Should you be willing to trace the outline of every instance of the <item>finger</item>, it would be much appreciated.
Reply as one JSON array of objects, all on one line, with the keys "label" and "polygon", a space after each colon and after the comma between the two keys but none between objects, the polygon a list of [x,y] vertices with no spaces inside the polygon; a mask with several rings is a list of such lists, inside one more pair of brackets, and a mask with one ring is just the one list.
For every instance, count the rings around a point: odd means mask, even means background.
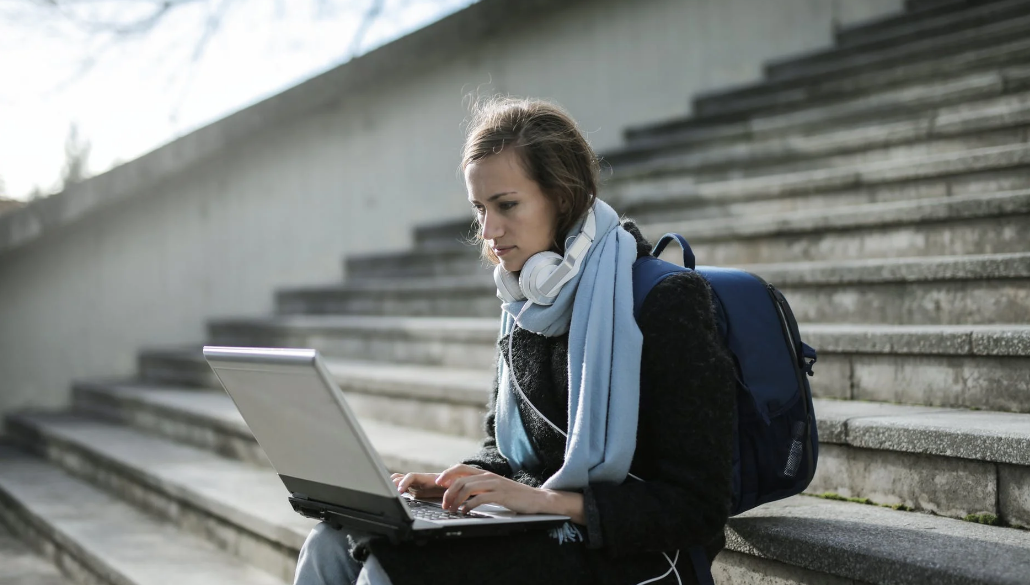
[{"label": "finger", "polygon": [[448,488],[447,493],[451,493],[451,498],[446,500],[445,506],[452,512],[457,512],[459,507],[472,495],[490,490],[495,483],[492,478],[477,476],[470,476],[458,479],[451,488]]},{"label": "finger", "polygon": [[408,473],[402,477],[400,481],[397,485],[398,492],[402,493],[408,490],[411,485],[416,479],[416,475],[413,473]]},{"label": "finger", "polygon": [[461,512],[467,514],[479,506],[485,504],[499,504],[498,492],[485,492],[469,498],[461,509]]},{"label": "finger", "polygon": [[445,470],[438,475],[435,481],[436,484],[442,487],[449,487],[452,482],[457,478],[466,476],[484,474],[489,473],[484,470],[463,464],[457,464]]}]

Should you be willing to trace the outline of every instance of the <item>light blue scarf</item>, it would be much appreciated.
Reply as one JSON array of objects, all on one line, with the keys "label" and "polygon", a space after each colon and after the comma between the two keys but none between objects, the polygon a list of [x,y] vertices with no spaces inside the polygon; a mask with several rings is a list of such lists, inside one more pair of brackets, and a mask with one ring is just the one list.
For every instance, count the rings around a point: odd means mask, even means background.
[{"label": "light blue scarf", "polygon": [[[582,489],[592,482],[622,483],[627,477],[634,454],[638,417],[642,335],[633,316],[632,266],[637,256],[636,239],[621,227],[617,213],[605,202],[595,198],[596,237],[577,275],[564,285],[553,306],[540,306],[525,301],[502,304],[501,337],[512,333],[517,315],[520,327],[548,337],[558,336],[568,332],[568,432],[563,466],[542,485],[549,489]],[[513,471],[536,466],[539,460],[528,437],[518,409],[518,396],[505,360],[500,358],[498,365],[499,390],[496,405],[496,434],[498,449],[511,465]],[[583,225],[581,220],[569,231],[568,238],[576,236]]]}]

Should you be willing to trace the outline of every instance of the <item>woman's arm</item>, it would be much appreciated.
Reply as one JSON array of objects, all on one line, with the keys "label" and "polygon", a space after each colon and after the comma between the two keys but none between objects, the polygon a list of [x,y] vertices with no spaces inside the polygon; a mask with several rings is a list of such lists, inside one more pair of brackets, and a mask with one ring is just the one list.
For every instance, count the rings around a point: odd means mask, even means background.
[{"label": "woman's arm", "polygon": [[696,272],[670,276],[654,288],[646,300],[639,321],[644,336],[638,440],[633,473],[646,481],[628,479],[621,485],[598,483],[584,491],[585,522],[591,547],[602,546],[616,556],[645,551],[673,550],[712,541],[723,530],[729,511],[731,492],[732,427],[735,407],[735,382],[732,361],[718,337],[708,284]]}]

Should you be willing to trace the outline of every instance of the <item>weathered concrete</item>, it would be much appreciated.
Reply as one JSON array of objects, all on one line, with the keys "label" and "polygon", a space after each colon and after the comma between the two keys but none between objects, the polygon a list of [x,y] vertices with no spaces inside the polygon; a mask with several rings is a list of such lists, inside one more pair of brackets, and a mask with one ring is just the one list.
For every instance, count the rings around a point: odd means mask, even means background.
[{"label": "weathered concrete", "polygon": [[[892,48],[902,51],[909,50],[911,45],[944,37],[952,43],[962,35],[955,34],[1025,16],[1030,12],[1030,8],[1019,0],[989,2],[980,6],[971,6],[960,12],[934,16],[925,16],[911,23],[882,30],[876,35],[870,35],[844,46],[836,46],[832,49],[813,51],[807,54],[775,58],[768,62],[766,69],[772,78],[780,77],[783,71],[802,69],[806,67],[843,61],[856,55],[866,56],[869,52],[886,50]],[[984,32],[981,36],[986,36],[991,33]]]},{"label": "weathered concrete", "polygon": [[1003,19],[968,30],[964,30],[931,38],[919,40],[896,47],[887,47],[854,55],[832,56],[814,63],[797,60],[766,66],[767,77],[772,80],[798,80],[824,76],[842,77],[856,72],[880,69],[896,64],[936,58],[943,55],[955,54],[1007,40],[1024,38],[1030,24],[1030,19],[1025,6],[1018,4],[1021,15]]},{"label": "weathered concrete", "polygon": [[727,531],[728,549],[823,573],[874,583],[897,585],[956,585],[972,583],[1022,585],[1030,571],[1030,532],[1003,529],[925,514],[895,511],[884,508],[798,496],[762,506],[730,520]]},{"label": "weathered concrete", "polygon": [[816,475],[806,491],[812,493],[834,492],[844,497],[867,498],[879,504],[901,504],[919,510],[931,511],[942,516],[962,518],[969,514],[982,513],[997,514],[998,483],[995,464],[950,458],[854,448],[842,445],[821,444]]},{"label": "weathered concrete", "polygon": [[281,585],[286,575],[275,576],[247,565],[195,537],[183,533],[73,478],[44,462],[5,447],[0,449],[0,519],[21,539],[30,543],[81,584],[159,585],[167,582],[170,574],[179,582],[206,585],[224,584]]},{"label": "weathered concrete", "polygon": [[[176,444],[129,429],[74,416],[22,415],[9,421],[9,433],[17,440],[26,441],[60,466],[101,486],[262,569],[288,580],[292,574],[297,551],[314,522],[295,513],[286,499],[287,492],[274,472],[268,468],[233,462],[208,452]],[[411,465],[420,453],[432,455],[415,467],[393,468],[394,461],[385,461],[395,470],[439,470],[474,452],[476,442],[372,423],[363,425],[373,443],[387,453],[400,453],[399,463]],[[327,472],[326,482],[340,481],[341,470]]]},{"label": "weathered concrete", "polygon": [[209,323],[210,344],[283,347],[306,347],[318,349],[328,356],[346,356],[351,359],[463,367],[461,368],[492,367],[496,356],[495,344],[499,330],[499,319],[424,318],[318,316],[314,317],[283,317],[272,319],[220,320]]},{"label": "weathered concrete", "polygon": [[928,413],[905,416],[859,418],[848,422],[848,443],[854,446],[875,449],[929,454],[1026,466],[1030,465],[1030,414],[998,413],[984,411],[946,412]]},{"label": "weathered concrete", "polygon": [[[79,412],[114,420],[181,443],[194,446],[255,465],[269,466],[267,459],[229,397],[221,390],[212,391],[180,390],[139,385],[96,384],[89,388],[77,388],[75,407]],[[393,469],[424,469],[447,465],[477,450],[479,435],[456,433],[454,429],[441,429],[437,432],[425,432],[410,423],[404,427],[389,424],[389,417],[361,416],[361,425],[387,465]],[[408,396],[414,404],[420,404],[416,396]],[[350,393],[348,400],[359,395]]]},{"label": "weathered concrete", "polygon": [[779,562],[739,553],[724,548],[716,558],[711,569],[716,585],[863,585],[857,581],[795,567]]},{"label": "weathered concrete", "polygon": [[17,540],[0,524],[0,585],[70,585],[70,581],[58,571],[55,566],[29,551],[25,545]]},{"label": "weathered concrete", "polygon": [[[820,358],[817,368],[818,376],[813,379],[813,391],[821,396],[936,406],[973,408],[1030,413],[1030,360],[1001,357],[857,355],[823,354]],[[840,371],[846,372],[846,377],[841,377]]]},{"label": "weathered concrete", "polygon": [[[1010,254],[867,260],[836,262],[823,261],[741,266],[777,286],[787,297],[799,322],[895,323],[900,324],[986,324],[1002,322],[1019,322],[1030,319],[1030,254]],[[453,275],[423,276],[413,274],[353,279],[343,285],[280,291],[276,299],[280,314],[332,314],[491,317],[500,311],[491,274],[472,263]],[[434,257],[426,255],[423,262],[432,262]]]},{"label": "weathered concrete", "polygon": [[1007,465],[1000,465],[998,471],[1000,516],[1005,522],[1026,528],[1030,528],[1030,471],[1027,467]]}]

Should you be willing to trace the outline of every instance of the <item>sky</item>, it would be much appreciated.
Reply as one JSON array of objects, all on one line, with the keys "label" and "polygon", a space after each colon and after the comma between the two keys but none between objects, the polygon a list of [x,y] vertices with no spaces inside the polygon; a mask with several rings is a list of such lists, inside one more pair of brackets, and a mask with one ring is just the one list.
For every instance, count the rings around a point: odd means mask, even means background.
[{"label": "sky", "polygon": [[[37,0],[0,0],[0,196],[27,201],[35,188],[46,194],[59,190],[65,143],[72,124],[90,144],[89,174],[100,173],[349,60],[356,31],[373,0],[195,0],[167,13],[150,32],[136,35],[114,35],[91,28],[96,23],[136,22],[158,3],[135,0],[66,0],[66,13],[57,12]],[[476,0],[385,0],[382,12],[367,31],[357,53],[366,52],[471,4]],[[203,43],[209,22],[220,23]]]}]

